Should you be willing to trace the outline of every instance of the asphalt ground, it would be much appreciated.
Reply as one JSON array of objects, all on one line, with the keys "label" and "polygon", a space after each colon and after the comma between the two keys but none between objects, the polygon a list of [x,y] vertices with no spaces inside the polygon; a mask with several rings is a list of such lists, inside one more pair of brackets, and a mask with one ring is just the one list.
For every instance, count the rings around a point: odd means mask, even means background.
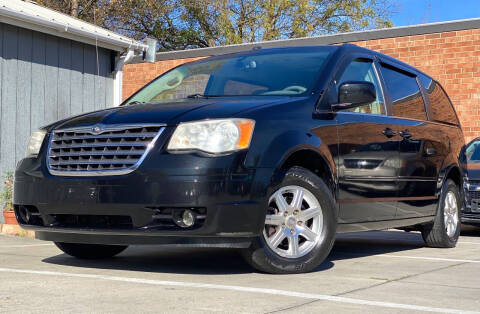
[{"label": "asphalt ground", "polygon": [[132,246],[115,258],[97,261],[78,260],[61,253],[53,244],[23,237],[0,236],[0,313],[98,313],[279,313],[351,313],[453,312],[480,311],[480,229],[472,229],[463,232],[457,247],[453,249],[435,249],[424,247],[420,234],[397,231],[385,231],[340,235],[327,261],[311,273],[295,275],[272,275],[255,272],[243,261],[236,251],[224,249],[192,249],[157,246]]}]

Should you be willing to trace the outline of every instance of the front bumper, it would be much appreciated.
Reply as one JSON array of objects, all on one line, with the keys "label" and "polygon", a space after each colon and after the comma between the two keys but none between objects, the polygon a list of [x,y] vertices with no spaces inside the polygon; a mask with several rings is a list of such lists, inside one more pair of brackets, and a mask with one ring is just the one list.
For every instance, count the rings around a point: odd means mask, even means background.
[{"label": "front bumper", "polygon": [[462,210],[461,215],[461,222],[465,224],[480,225],[480,186],[471,182],[467,180],[465,181],[463,186],[464,188],[464,197],[465,205]]},{"label": "front bumper", "polygon": [[472,225],[480,225],[480,213],[473,214],[471,213],[462,213],[461,216],[461,222],[465,224]]},{"label": "front bumper", "polygon": [[[109,244],[171,244],[201,246],[247,247],[251,239],[259,235],[263,227],[265,217],[267,189],[274,170],[270,168],[252,169],[241,173],[202,175],[163,175],[144,167],[128,175],[103,177],[58,177],[50,175],[44,166],[35,159],[25,159],[18,166],[15,175],[14,202],[17,219],[23,228],[36,231],[37,239],[62,242]],[[198,214],[198,223],[190,228],[180,228],[164,214],[186,209],[191,210]],[[25,209],[36,218],[26,221]]]}]

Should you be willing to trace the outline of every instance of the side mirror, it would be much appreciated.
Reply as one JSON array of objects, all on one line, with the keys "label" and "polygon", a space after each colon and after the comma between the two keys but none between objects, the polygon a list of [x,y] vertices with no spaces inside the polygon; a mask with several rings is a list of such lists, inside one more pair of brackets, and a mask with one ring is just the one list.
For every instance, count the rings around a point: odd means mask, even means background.
[{"label": "side mirror", "polygon": [[372,103],[376,100],[376,91],[375,87],[372,83],[364,81],[352,81],[348,82],[345,82],[340,85],[338,93],[338,103],[333,105],[332,106],[332,110],[337,111],[337,110],[348,109],[353,108]]}]

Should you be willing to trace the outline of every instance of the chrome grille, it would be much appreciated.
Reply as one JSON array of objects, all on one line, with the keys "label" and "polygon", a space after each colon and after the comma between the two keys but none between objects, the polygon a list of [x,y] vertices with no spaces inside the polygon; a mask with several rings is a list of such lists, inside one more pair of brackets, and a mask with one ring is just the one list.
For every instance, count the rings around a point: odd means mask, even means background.
[{"label": "chrome grille", "polygon": [[468,180],[468,183],[471,185],[480,185],[480,180]]},{"label": "chrome grille", "polygon": [[469,191],[469,192],[471,199],[480,199],[480,191]]},{"label": "chrome grille", "polygon": [[146,156],[164,129],[164,125],[95,125],[86,127],[55,130],[51,135],[47,157],[47,163],[50,173],[54,175],[82,176],[103,175],[117,175],[129,173],[137,168]]}]

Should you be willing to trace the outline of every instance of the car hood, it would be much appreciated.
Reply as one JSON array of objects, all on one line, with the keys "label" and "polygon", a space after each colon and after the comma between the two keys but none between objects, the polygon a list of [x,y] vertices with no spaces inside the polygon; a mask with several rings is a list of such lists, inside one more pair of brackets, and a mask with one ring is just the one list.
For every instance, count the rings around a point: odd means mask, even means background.
[{"label": "car hood", "polygon": [[464,170],[467,176],[470,180],[480,180],[480,163],[469,163],[462,166],[464,166]]},{"label": "car hood", "polygon": [[84,114],[64,120],[58,122],[47,127],[47,129],[60,128],[68,128],[86,126],[101,123],[106,125],[115,124],[132,124],[139,123],[143,124],[162,123],[169,125],[175,125],[181,122],[209,119],[233,117],[241,113],[261,106],[298,100],[298,98],[284,97],[222,97],[220,98],[196,99],[184,99],[167,103],[150,103],[116,107]]}]

